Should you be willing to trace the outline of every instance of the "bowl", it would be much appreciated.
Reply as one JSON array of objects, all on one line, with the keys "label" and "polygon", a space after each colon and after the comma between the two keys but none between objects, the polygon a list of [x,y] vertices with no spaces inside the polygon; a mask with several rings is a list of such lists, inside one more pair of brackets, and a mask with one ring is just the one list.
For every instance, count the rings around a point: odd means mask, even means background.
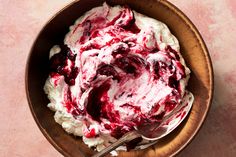
[{"label": "bowl", "polygon": [[[213,73],[212,66],[208,51],[204,42],[201,36],[196,28],[188,18],[178,9],[170,3],[164,0],[148,0],[144,1],[136,0],[107,0],[107,3],[111,5],[122,4],[120,5],[127,4],[136,11],[163,22],[167,25],[172,33],[176,36],[179,41],[182,53],[187,65],[191,70],[191,77],[189,81],[188,89],[193,93],[195,100],[191,111],[187,118],[172,133],[158,141],[158,143],[143,150],[133,150],[129,152],[120,152],[118,156],[129,157],[138,157],[171,156],[175,155],[183,149],[193,138],[199,130],[205,119],[211,103],[213,90]],[[28,58],[26,73],[26,91],[30,109],[35,120],[42,133],[55,148],[65,156],[70,157],[88,157],[95,153],[92,149],[88,148],[82,141],[81,138],[70,135],[64,131],[60,125],[56,123],[53,117],[54,113],[47,106],[49,101],[44,93],[43,88],[46,79],[49,73],[48,69],[49,63],[49,50],[53,45],[62,43],[65,35],[69,30],[69,26],[73,24],[77,18],[81,16],[85,12],[97,6],[102,5],[103,0],[81,0],[79,1],[75,1],[59,11],[56,15],[47,22],[38,35],[33,45]]]}]

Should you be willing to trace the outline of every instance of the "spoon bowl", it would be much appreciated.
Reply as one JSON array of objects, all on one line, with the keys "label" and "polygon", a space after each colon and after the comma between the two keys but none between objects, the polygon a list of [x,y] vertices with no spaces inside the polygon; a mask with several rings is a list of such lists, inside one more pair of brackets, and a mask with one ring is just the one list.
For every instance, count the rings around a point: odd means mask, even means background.
[{"label": "spoon bowl", "polygon": [[167,135],[171,132],[177,127],[179,126],[182,121],[183,121],[190,111],[193,103],[193,95],[190,93],[189,97],[186,97],[186,99],[189,99],[189,103],[186,105],[187,104],[182,104],[178,106],[170,113],[164,117],[160,123],[153,124],[152,122],[151,124],[145,123],[135,128],[141,135],[142,133],[142,138],[144,139],[153,141],[162,138]]},{"label": "spoon bowl", "polygon": [[174,109],[167,115],[162,118],[162,119],[163,120],[158,123],[144,123],[138,126],[134,126],[135,130],[127,133],[115,142],[101,151],[92,156],[93,157],[100,157],[104,156],[110,152],[123,144],[139,137],[141,137],[146,140],[152,141],[156,141],[161,138],[162,138],[167,135],[171,132],[183,121],[190,111],[192,106],[193,102],[194,99],[192,94],[188,94],[190,95],[185,99],[189,99],[189,101],[187,104],[183,103],[178,106]]}]

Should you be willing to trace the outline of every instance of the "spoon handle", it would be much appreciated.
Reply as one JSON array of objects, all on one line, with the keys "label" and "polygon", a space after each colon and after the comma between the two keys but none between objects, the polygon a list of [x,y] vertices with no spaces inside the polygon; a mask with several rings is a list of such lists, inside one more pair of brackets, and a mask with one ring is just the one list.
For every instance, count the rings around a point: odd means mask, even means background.
[{"label": "spoon handle", "polygon": [[133,131],[132,131],[126,134],[115,142],[101,151],[92,156],[93,157],[102,157],[109,153],[110,152],[126,142],[130,141],[136,138],[137,138],[142,136],[135,130]]}]

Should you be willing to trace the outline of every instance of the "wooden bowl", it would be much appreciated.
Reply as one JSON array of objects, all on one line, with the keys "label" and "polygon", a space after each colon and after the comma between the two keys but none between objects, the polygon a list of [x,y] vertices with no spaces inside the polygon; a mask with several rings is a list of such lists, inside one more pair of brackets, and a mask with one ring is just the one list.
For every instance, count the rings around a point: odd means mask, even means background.
[{"label": "wooden bowl", "polygon": [[[187,64],[192,71],[190,80],[189,81],[188,89],[193,93],[195,100],[191,112],[182,124],[169,135],[162,139],[155,145],[143,150],[136,150],[129,152],[123,152],[119,153],[119,156],[128,157],[151,157],[158,156],[158,157],[175,155],[185,147],[193,138],[199,130],[208,112],[211,103],[213,90],[213,71],[208,51],[204,42],[196,28],[188,18],[178,9],[167,1],[157,0],[148,0],[144,1],[138,0],[110,0],[106,1],[111,5],[118,4],[127,4],[133,9],[141,13],[159,20],[165,23],[180,42],[181,52]],[[44,135],[55,148],[65,156],[72,157],[89,157],[95,152],[86,146],[82,141],[80,137],[75,137],[66,133],[59,124],[55,122],[53,117],[54,113],[47,106],[49,101],[44,93],[43,88],[45,81],[48,76],[49,54],[50,48],[55,44],[62,43],[65,35],[69,30],[69,26],[73,24],[77,18],[85,12],[97,6],[102,5],[103,0],[81,0],[72,3],[64,8],[53,17],[42,29],[35,41],[30,52],[28,59],[26,71],[26,89],[29,105],[33,116],[38,126]]]}]

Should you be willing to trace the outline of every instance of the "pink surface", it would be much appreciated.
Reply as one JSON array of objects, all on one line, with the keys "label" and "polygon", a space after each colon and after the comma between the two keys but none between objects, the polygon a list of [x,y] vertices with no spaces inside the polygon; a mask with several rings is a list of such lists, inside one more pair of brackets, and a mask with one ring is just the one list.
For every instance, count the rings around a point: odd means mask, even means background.
[{"label": "pink surface", "polygon": [[[36,0],[32,1],[26,0],[0,0],[0,51],[1,55],[0,60],[0,88],[1,112],[0,117],[1,121],[0,132],[1,136],[0,145],[0,157],[29,157],[33,156],[52,157],[63,157],[60,153],[55,150],[43,136],[37,127],[33,119],[29,109],[25,94],[24,75],[26,61],[29,50],[38,32],[48,19],[62,7],[73,0],[49,1],[51,0]],[[169,0],[183,11],[193,22],[197,27],[202,35],[208,47],[213,63],[215,75],[215,93],[213,103],[207,119],[199,133],[189,146],[178,155],[179,157],[191,156],[195,157],[208,156],[212,157],[219,156],[229,157],[236,156],[236,105],[234,102],[236,95],[236,71],[234,68],[236,65],[235,40],[236,42],[236,4],[235,0],[227,0],[223,1],[207,0],[203,1],[195,0],[184,1],[174,0]]]}]

